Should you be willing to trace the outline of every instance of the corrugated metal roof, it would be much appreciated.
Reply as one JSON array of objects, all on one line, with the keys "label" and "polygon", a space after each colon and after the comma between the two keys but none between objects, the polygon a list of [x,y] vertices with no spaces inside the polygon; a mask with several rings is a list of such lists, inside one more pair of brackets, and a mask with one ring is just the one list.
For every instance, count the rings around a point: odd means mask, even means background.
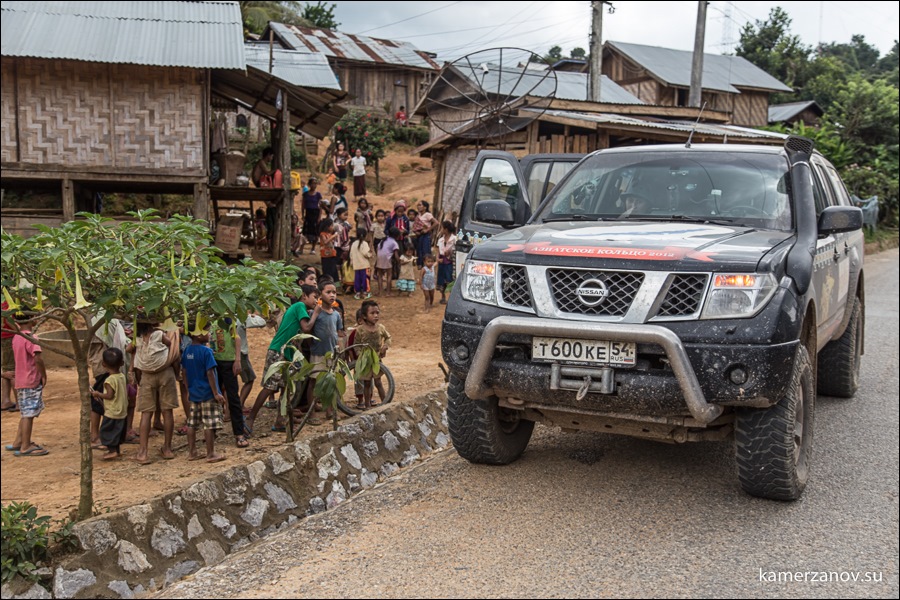
[{"label": "corrugated metal roof", "polygon": [[[324,54],[272,48],[273,66],[272,74],[278,78],[297,86],[326,89],[341,90],[340,85]],[[265,72],[269,71],[270,50],[267,44],[245,44],[245,53],[247,65]]]},{"label": "corrugated metal roof", "polygon": [[217,70],[212,73],[211,90],[213,95],[243,106],[260,115],[272,120],[278,120],[279,114],[277,96],[283,88],[288,94],[287,105],[290,116],[290,127],[299,129],[318,138],[324,137],[334,125],[347,111],[337,103],[346,98],[346,92],[339,89],[317,89],[293,84],[267,72],[267,64],[265,71],[249,63],[246,72],[233,70]]},{"label": "corrugated metal roof", "polygon": [[[556,74],[556,92],[555,97],[564,100],[586,101],[588,97],[588,74],[559,71],[553,72],[537,69],[505,68],[502,73],[496,65],[489,65],[488,73],[481,73],[480,65],[472,69],[465,67],[458,71],[471,81],[479,84],[487,93],[516,97],[526,95],[546,97],[553,91],[553,82],[552,73]],[[602,76],[601,89],[601,102],[620,104],[644,104],[641,100],[631,94],[606,76]]]},{"label": "corrugated metal roof", "polygon": [[699,135],[708,135],[741,139],[772,140],[782,140],[787,136],[773,132],[742,127],[682,121],[649,120],[629,116],[605,113],[585,113],[556,110],[546,110],[545,115],[577,120],[594,124],[609,124],[633,127],[665,130],[687,134],[693,129]]},{"label": "corrugated metal roof", "polygon": [[273,22],[268,25],[282,41],[296,49],[322,53],[329,57],[334,57],[363,62],[379,63],[431,70],[438,70],[440,66],[424,52],[407,42],[387,40],[323,29],[300,27]]},{"label": "corrugated metal roof", "polygon": [[[742,57],[704,54],[702,89],[739,93],[738,87],[789,92],[793,90]],[[692,52],[636,44],[608,41],[604,45],[614,48],[669,85],[690,87]]]},{"label": "corrugated metal roof", "polygon": [[195,68],[244,69],[243,28],[238,4],[234,2],[191,2],[169,1],[121,2],[86,1],[82,2],[40,2],[2,1],[2,22],[0,26],[0,55],[11,56]]},{"label": "corrugated metal roof", "polygon": [[821,109],[815,101],[811,100],[769,106],[768,111],[768,123],[777,123],[789,120],[809,108],[813,108],[820,117],[823,113]]}]

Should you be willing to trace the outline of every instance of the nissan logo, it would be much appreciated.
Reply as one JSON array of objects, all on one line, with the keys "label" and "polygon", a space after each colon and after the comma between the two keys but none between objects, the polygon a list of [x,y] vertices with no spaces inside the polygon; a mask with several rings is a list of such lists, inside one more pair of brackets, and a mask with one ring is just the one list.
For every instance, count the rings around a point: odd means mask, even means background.
[{"label": "nissan logo", "polygon": [[604,302],[609,293],[608,289],[604,282],[598,279],[588,279],[581,283],[575,292],[582,304],[589,307],[597,306]]}]

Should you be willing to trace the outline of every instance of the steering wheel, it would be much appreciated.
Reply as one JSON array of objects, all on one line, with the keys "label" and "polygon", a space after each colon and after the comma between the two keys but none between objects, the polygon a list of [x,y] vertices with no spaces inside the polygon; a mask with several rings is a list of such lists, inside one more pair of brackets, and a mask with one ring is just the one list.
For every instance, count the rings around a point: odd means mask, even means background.
[{"label": "steering wheel", "polygon": [[767,219],[770,216],[762,210],[752,205],[737,205],[731,207],[722,213],[724,216],[743,217]]}]

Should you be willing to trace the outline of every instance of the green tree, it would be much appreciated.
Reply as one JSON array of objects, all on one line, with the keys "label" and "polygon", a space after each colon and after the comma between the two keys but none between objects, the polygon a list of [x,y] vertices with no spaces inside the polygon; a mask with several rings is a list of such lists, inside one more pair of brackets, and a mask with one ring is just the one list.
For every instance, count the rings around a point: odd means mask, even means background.
[{"label": "green tree", "polygon": [[332,30],[336,30],[341,24],[336,20],[334,13],[337,4],[332,3],[329,7],[324,1],[319,1],[314,5],[307,2],[301,12],[301,16],[315,27]]},{"label": "green tree", "polygon": [[294,1],[240,1],[239,4],[244,25],[246,31],[256,34],[260,34],[270,21],[299,26],[312,26],[311,22],[302,17],[303,8],[300,2]]},{"label": "green tree", "polygon": [[896,146],[900,137],[900,121],[898,113],[898,89],[883,80],[868,81],[860,73],[850,78],[846,85],[838,91],[829,119],[841,128],[841,137],[861,153],[868,153],[868,150],[880,145],[888,146],[892,145]]},{"label": "green tree", "polygon": [[15,329],[19,327],[12,316],[23,313],[38,322],[55,321],[64,327],[72,344],[72,352],[47,347],[75,361],[81,402],[80,421],[81,480],[78,519],[84,519],[92,515],[93,496],[90,433],[90,383],[87,360],[91,341],[100,327],[114,317],[135,321],[141,316],[161,321],[183,317],[186,327],[192,315],[199,321],[231,316],[242,320],[251,310],[268,314],[270,307],[288,304],[287,294],[293,289],[297,268],[278,262],[258,264],[248,260],[237,266],[227,266],[213,247],[207,223],[179,216],[166,221],[157,221],[153,210],[130,214],[137,220],[111,227],[111,220],[89,213],[79,213],[79,219],[54,228],[38,225],[39,233],[27,239],[1,231],[2,292],[10,307],[2,313]]},{"label": "green tree", "polygon": [[849,44],[839,44],[834,42],[827,44],[821,44],[818,48],[818,56],[832,56],[837,58],[852,71],[859,71],[872,72],[876,70],[880,54],[877,48],[867,43],[864,35],[857,34],[852,36]]},{"label": "green tree", "polygon": [[[747,23],[741,31],[740,42],[736,50],[736,54],[745,58],[790,87],[801,86],[805,80],[805,74],[812,48],[801,43],[800,36],[790,34],[791,19],[781,7],[775,7],[770,11],[768,20],[762,21],[756,20],[755,24]],[[773,103],[779,103],[782,99],[776,99]]]},{"label": "green tree", "polygon": [[878,72],[892,85],[897,88],[900,83],[900,77],[898,77],[900,69],[900,59],[898,59],[898,43],[896,40],[890,52],[880,59],[877,65]]},{"label": "green tree", "polygon": [[584,60],[587,55],[585,49],[579,47],[571,49],[570,56],[573,60],[574,59]]},{"label": "green tree", "polygon": [[394,130],[389,120],[377,117],[370,113],[351,109],[335,126],[331,138],[335,143],[342,142],[351,156],[355,154],[356,149],[360,149],[368,164],[374,164],[376,175],[376,185],[380,187],[379,160],[384,158],[388,145],[394,140]]},{"label": "green tree", "polygon": [[562,49],[559,45],[554,45],[549,49],[547,53],[544,57],[545,63],[552,64],[562,59]]}]

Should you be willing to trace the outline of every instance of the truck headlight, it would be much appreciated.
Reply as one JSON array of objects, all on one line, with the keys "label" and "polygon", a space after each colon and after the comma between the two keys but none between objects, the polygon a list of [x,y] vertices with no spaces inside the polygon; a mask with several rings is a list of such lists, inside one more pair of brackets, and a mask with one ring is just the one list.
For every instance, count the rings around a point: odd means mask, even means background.
[{"label": "truck headlight", "polygon": [[496,289],[497,285],[496,277],[497,273],[497,264],[493,262],[488,262],[469,260],[464,264],[464,274],[461,291],[464,298],[471,301],[496,305],[497,301]]},{"label": "truck headlight", "polygon": [[759,274],[738,273],[732,274],[713,274],[713,280],[708,292],[701,318],[706,319],[741,318],[753,316],[762,309],[771,298],[777,287],[777,282],[771,273]]}]

